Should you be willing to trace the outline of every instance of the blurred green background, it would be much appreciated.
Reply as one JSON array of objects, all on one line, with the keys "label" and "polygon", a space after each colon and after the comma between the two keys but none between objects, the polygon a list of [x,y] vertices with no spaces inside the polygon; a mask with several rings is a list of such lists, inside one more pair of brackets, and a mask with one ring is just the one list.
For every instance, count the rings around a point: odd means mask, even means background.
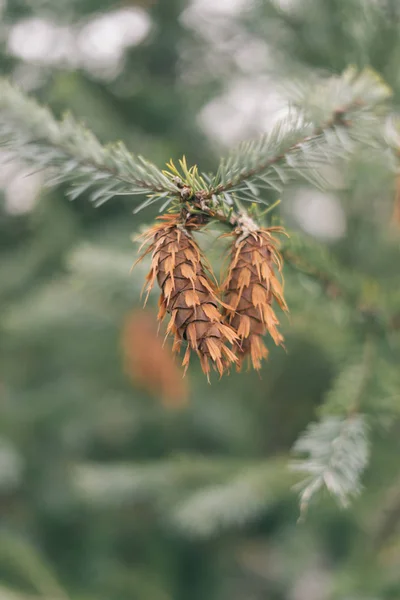
[{"label": "blurred green background", "polygon": [[[310,421],[315,420],[339,370],[359,358],[361,329],[378,326],[388,313],[400,314],[399,223],[393,218],[395,190],[379,168],[355,158],[349,183],[325,195],[302,184],[291,186],[282,197],[281,215],[288,228],[333,254],[341,267],[337,280],[361,273],[368,283],[354,300],[344,300],[289,267],[284,270],[291,317],[283,322],[287,350],[271,348],[271,356],[260,375],[247,371],[207,383],[195,360],[184,383],[167,350],[162,350],[152,326],[156,295],[152,295],[147,313],[141,313],[140,291],[147,266],[144,262],[129,274],[138,249],[131,237],[154,219],[157,209],[132,214],[137,198],[115,199],[96,210],[84,199],[68,203],[62,188],[44,189],[40,172],[28,175],[23,164],[4,162],[0,178],[0,599],[143,600],[372,600],[400,598],[400,405],[398,320],[373,359],[381,371],[380,381],[369,384],[365,409],[372,421],[372,457],[362,496],[345,512],[326,496],[311,506],[306,522],[297,524],[299,510],[294,475],[288,468],[291,447]],[[395,106],[400,98],[400,7],[398,1],[370,0],[149,0],[118,2],[107,0],[1,0],[0,5],[0,71],[59,115],[69,109],[105,142],[118,139],[159,165],[185,154],[189,163],[210,170],[233,143],[268,130],[285,107],[285,84],[294,76],[338,73],[348,65],[373,66],[393,88]],[[205,235],[202,242],[218,255],[218,241]],[[386,306],[379,304],[381,286],[390,290]]]}]

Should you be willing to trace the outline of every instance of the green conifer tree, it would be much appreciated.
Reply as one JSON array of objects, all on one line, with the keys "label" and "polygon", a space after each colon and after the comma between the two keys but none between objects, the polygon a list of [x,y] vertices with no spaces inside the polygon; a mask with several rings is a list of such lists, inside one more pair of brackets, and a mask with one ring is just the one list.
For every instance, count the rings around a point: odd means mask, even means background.
[{"label": "green conifer tree", "polygon": [[[9,197],[5,196],[1,215],[0,376],[2,403],[0,493],[4,527],[0,534],[0,574],[3,598],[200,598],[396,598],[399,590],[398,480],[399,350],[399,243],[396,180],[398,147],[396,55],[399,41],[396,4],[338,0],[325,3],[307,0],[286,8],[275,2],[255,3],[223,21],[215,14],[208,27],[219,31],[212,44],[212,72],[203,26],[193,35],[187,3],[140,3],[152,20],[148,38],[125,54],[125,62],[110,80],[84,66],[81,70],[45,66],[2,54],[4,78],[0,85],[0,140],[3,156],[49,183],[31,209],[17,216]],[[194,237],[218,273],[229,242],[219,234],[238,230],[238,237],[283,223],[291,236],[281,246],[289,319],[279,314],[287,352],[266,340],[270,354],[260,373],[234,373],[208,384],[195,360],[188,369],[189,392],[178,386],[181,375],[141,310],[140,290],[150,261],[144,261],[129,275],[137,250],[129,238],[166,211],[180,216],[180,227],[195,229]],[[228,39],[235,30],[241,50],[248,43],[268,44],[275,59],[258,70],[271,73],[291,108],[266,134],[240,145],[220,161],[196,124],[196,113],[240,67]],[[112,6],[88,2],[29,8],[11,0],[4,11],[8,37],[26,18],[56,19],[74,31]],[[312,197],[316,189],[332,195],[347,229],[330,244],[304,231],[299,193]],[[38,104],[49,104],[56,115],[70,108],[77,116],[58,119]],[[157,294],[150,294],[149,309],[155,324]],[[31,97],[20,89],[33,80]],[[104,146],[117,137],[124,141]]]}]

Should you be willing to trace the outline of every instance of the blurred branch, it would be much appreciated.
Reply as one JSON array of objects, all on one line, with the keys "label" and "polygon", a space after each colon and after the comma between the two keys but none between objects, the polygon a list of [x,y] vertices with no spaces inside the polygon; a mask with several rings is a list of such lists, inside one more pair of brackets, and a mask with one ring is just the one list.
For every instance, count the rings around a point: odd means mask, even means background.
[{"label": "blurred branch", "polygon": [[47,596],[33,596],[10,588],[2,585],[0,585],[0,596],[1,600],[59,600],[55,597]]},{"label": "blurred branch", "polygon": [[73,468],[72,475],[76,489],[82,498],[107,504],[120,506],[121,502],[143,501],[152,502],[157,506],[162,503],[167,520],[182,532],[195,537],[209,537],[221,529],[250,521],[266,511],[282,494],[286,494],[291,485],[297,480],[297,476],[287,470],[287,457],[279,457],[261,461],[240,461],[227,459],[187,456],[165,461],[159,461],[155,464],[131,465],[78,465]]},{"label": "blurred branch", "polygon": [[348,417],[327,417],[318,423],[311,423],[305,432],[297,441],[294,446],[295,453],[306,454],[306,458],[297,461],[291,466],[294,470],[307,473],[307,478],[297,486],[300,490],[300,505],[301,519],[305,516],[311,499],[320,491],[325,488],[336,498],[343,507],[348,507],[350,496],[357,496],[361,491],[360,477],[368,462],[369,452],[367,437],[367,428],[365,419],[361,414]]},{"label": "blurred branch", "polygon": [[371,332],[386,335],[388,330],[395,331],[398,327],[398,302],[396,298],[397,290],[392,291],[385,286],[375,277],[368,276],[347,266],[340,263],[324,245],[305,235],[299,235],[293,233],[280,251],[286,264],[296,271],[308,276],[317,282],[328,297],[332,299],[341,298],[352,311],[356,318],[367,324]]},{"label": "blurred branch", "polygon": [[318,168],[324,164],[330,164],[334,161],[347,155],[360,143],[375,147],[384,141],[380,133],[380,119],[373,116],[374,108],[391,95],[390,88],[372,71],[367,69],[359,73],[351,67],[340,76],[323,81],[318,81],[312,85],[297,83],[296,87],[292,85],[292,94],[296,111],[287,118],[280,121],[270,133],[263,136],[257,141],[243,143],[226,158],[222,159],[216,176],[211,180],[207,198],[233,192],[241,198],[254,200],[263,188],[280,190],[294,175],[299,174],[318,187],[326,187],[326,183]]},{"label": "blurred branch", "polygon": [[8,158],[15,157],[24,161],[40,171],[50,169],[48,180],[49,185],[67,184],[69,188],[68,195],[73,200],[86,191],[95,205],[100,205],[114,196],[123,195],[148,194],[164,197],[177,191],[176,186],[152,163],[139,156],[131,155],[122,142],[104,147],[91,132],[68,115],[60,122],[56,121],[48,109],[41,107],[4,79],[0,79],[0,146],[9,154]]},{"label": "blurred branch", "polygon": [[354,272],[348,272],[343,266],[339,264],[325,246],[308,237],[303,235],[291,234],[289,239],[285,244],[281,251],[283,257],[286,263],[291,266],[296,270],[309,276],[318,281],[328,296],[335,297],[341,296],[347,300],[353,302],[359,293],[362,286],[359,274]]},{"label": "blurred branch", "polygon": [[40,555],[38,551],[26,541],[10,534],[2,533],[0,536],[0,564],[5,565],[10,565],[15,573],[19,575],[22,579],[30,583],[43,597],[55,600],[68,600],[68,596],[57,580],[51,569],[47,563]]},{"label": "blurred branch", "polygon": [[307,473],[308,477],[299,484],[301,518],[306,514],[311,498],[324,487],[334,496],[343,507],[348,507],[350,496],[357,496],[361,490],[360,477],[368,463],[369,457],[368,430],[365,416],[360,413],[362,402],[373,368],[374,347],[368,335],[364,344],[363,356],[359,361],[351,364],[345,364],[339,373],[326,397],[321,409],[322,419],[317,423],[311,423],[295,444],[293,449],[296,454],[302,454],[306,456],[292,464],[292,468],[297,471]]},{"label": "blurred branch", "polygon": [[400,479],[390,489],[386,497],[386,499],[373,536],[374,546],[375,550],[378,551],[397,533],[400,522]]},{"label": "blurred branch", "polygon": [[326,395],[323,403],[318,412],[324,417],[335,415],[348,416],[350,417],[356,414],[361,410],[362,400],[373,372],[374,347],[372,341],[367,337],[364,346],[364,355],[359,360],[345,364],[335,379],[331,388]]},{"label": "blurred branch", "polygon": [[208,538],[223,530],[250,522],[264,513],[287,492],[288,488],[296,481],[297,477],[287,469],[287,457],[275,457],[253,465],[224,482],[219,482],[214,485],[205,486],[182,500],[173,508],[171,516],[172,522],[181,531],[191,537],[202,538]]},{"label": "blurred branch", "polygon": [[175,493],[179,489],[194,485],[199,485],[226,477],[249,465],[247,461],[201,457],[202,456],[179,456],[167,460],[154,463],[134,464],[129,463],[108,465],[96,464],[83,464],[72,467],[71,476],[78,493],[84,498],[107,504],[119,503],[123,501],[158,499],[169,492]]}]

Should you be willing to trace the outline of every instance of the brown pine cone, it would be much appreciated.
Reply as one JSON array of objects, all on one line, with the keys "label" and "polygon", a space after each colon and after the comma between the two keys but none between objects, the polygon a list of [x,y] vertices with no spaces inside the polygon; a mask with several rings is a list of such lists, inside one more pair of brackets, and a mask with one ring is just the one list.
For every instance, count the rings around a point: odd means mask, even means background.
[{"label": "brown pine cone", "polygon": [[233,343],[237,340],[237,335],[231,327],[223,322],[223,318],[218,308],[218,301],[214,287],[207,276],[199,249],[188,230],[179,224],[179,216],[174,214],[160,217],[161,223],[154,226],[145,234],[145,244],[151,242],[144,255],[152,251],[151,269],[147,277],[147,293],[151,291],[156,279],[161,289],[158,319],[162,320],[168,312],[172,315],[166,332],[175,334],[173,351],[179,351],[183,341],[188,342],[182,365],[187,369],[192,349],[198,354],[204,373],[209,376],[210,362],[220,374],[233,363],[238,362],[235,354],[227,347],[226,342]]},{"label": "brown pine cone", "polygon": [[274,298],[282,310],[288,310],[283,294],[282,286],[276,275],[274,266],[281,273],[282,259],[277,249],[277,240],[272,236],[271,231],[283,232],[282,228],[259,229],[251,229],[244,234],[242,229],[238,229],[235,233],[236,237],[232,247],[230,264],[227,277],[223,285],[224,299],[227,305],[225,312],[226,321],[234,328],[240,339],[237,349],[237,354],[239,359],[238,370],[248,355],[255,369],[261,369],[261,359],[268,357],[268,351],[262,340],[262,336],[268,332],[278,346],[283,343],[283,337],[278,330],[279,321],[272,307]]},{"label": "brown pine cone", "polygon": [[164,344],[162,339],[158,334],[155,316],[152,311],[135,310],[127,315],[124,322],[121,339],[125,372],[134,384],[159,399],[166,408],[180,408],[185,405],[188,399],[189,392],[187,380],[182,378],[182,370],[176,363],[169,344]]}]

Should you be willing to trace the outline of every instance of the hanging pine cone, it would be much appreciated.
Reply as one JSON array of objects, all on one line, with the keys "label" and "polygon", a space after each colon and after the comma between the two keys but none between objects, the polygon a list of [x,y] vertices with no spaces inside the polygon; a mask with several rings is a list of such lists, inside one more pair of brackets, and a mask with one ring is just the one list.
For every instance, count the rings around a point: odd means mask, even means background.
[{"label": "hanging pine cone", "polygon": [[270,232],[274,231],[284,233],[283,229],[278,227],[267,229],[259,228],[253,223],[246,219],[246,226],[238,228],[235,233],[236,238],[232,248],[229,268],[227,276],[223,285],[224,299],[227,305],[225,309],[226,322],[230,324],[238,334],[240,340],[236,350],[239,360],[239,371],[243,361],[248,355],[255,369],[260,369],[262,358],[268,357],[268,351],[261,339],[267,332],[278,346],[283,343],[283,337],[278,330],[279,321],[272,307],[274,298],[282,310],[288,310],[283,294],[282,286],[276,275],[275,269],[281,273],[282,265],[282,258],[277,249],[277,241]]},{"label": "hanging pine cone", "polygon": [[226,342],[233,344],[238,338],[231,326],[223,323],[223,318],[218,308],[218,301],[214,287],[207,276],[198,247],[187,229],[179,225],[179,216],[174,214],[160,217],[161,223],[154,226],[145,234],[145,242],[150,244],[143,256],[152,251],[151,269],[147,277],[147,293],[151,291],[156,279],[161,289],[158,319],[162,320],[168,312],[171,316],[166,333],[173,333],[175,337],[173,349],[178,352],[184,340],[188,343],[182,365],[187,369],[191,351],[195,351],[199,357],[203,371],[208,377],[211,363],[220,374],[233,363],[237,362],[236,355],[227,347]]}]

